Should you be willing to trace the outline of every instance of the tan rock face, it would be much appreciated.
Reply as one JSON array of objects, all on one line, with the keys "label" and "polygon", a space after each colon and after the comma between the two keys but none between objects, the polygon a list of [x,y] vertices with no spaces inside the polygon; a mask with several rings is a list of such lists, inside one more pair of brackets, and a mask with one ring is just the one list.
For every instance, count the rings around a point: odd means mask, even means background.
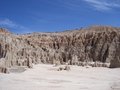
[{"label": "tan rock face", "polygon": [[4,28],[0,28],[0,33],[7,34],[12,34],[12,33],[8,31],[8,30]]},{"label": "tan rock face", "polygon": [[27,66],[31,68],[32,68],[32,63],[36,64],[43,63],[48,63],[53,64],[57,63],[60,64],[64,64],[69,61],[70,64],[72,65],[76,65],[80,62],[83,61],[87,62],[88,61],[93,61],[110,62],[111,60],[111,64],[110,67],[120,67],[120,63],[115,64],[120,60],[120,28],[105,26],[93,26],[88,28],[77,30],[69,31],[57,33],[36,33],[21,35],[17,35],[13,34],[6,30],[0,28],[0,65],[7,67],[16,66]]}]

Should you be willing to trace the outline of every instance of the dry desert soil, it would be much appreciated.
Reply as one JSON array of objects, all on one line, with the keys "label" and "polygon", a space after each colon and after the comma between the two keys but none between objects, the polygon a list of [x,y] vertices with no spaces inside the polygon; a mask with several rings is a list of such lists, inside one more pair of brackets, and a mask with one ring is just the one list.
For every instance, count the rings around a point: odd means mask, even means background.
[{"label": "dry desert soil", "polygon": [[57,71],[57,69],[60,67],[53,67],[53,65],[50,65],[40,64],[38,65],[34,65],[34,68],[32,69],[25,68],[13,67],[11,71],[13,73],[8,74],[0,73],[0,90],[120,90],[120,68],[110,69],[111,68],[95,67],[97,68],[89,67],[85,68],[87,67],[74,66],[70,66],[72,70],[68,71],[64,71],[66,70],[61,71]]}]

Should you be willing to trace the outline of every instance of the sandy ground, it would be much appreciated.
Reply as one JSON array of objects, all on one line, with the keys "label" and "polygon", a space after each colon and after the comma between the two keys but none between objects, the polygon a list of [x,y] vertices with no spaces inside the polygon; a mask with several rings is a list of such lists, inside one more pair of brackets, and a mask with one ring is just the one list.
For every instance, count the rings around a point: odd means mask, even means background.
[{"label": "sandy ground", "polygon": [[91,67],[89,68],[77,66],[71,66],[71,71],[57,71],[57,68],[59,67],[53,67],[53,65],[47,65],[41,64],[39,65],[35,65],[33,69],[26,69],[26,71],[22,70],[25,72],[19,73],[20,72],[15,73],[15,72],[8,74],[6,74],[0,73],[0,90],[120,90],[120,68],[113,69],[105,68],[93,68]]}]

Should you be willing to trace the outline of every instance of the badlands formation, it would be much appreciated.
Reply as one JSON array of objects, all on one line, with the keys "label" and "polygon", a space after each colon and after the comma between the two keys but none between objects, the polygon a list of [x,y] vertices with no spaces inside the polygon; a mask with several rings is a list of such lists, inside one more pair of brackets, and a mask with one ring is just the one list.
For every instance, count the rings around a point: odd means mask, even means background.
[{"label": "badlands formation", "polygon": [[42,63],[47,64],[64,64],[68,61],[70,65],[78,65],[82,62],[95,62],[97,61],[105,63],[110,63],[110,66],[108,67],[115,68],[120,67],[120,28],[107,26],[93,26],[91,27],[90,27],[83,29],[82,28],[77,30],[68,31],[56,33],[33,33],[22,35],[16,35],[12,33],[5,29],[1,28],[0,29],[0,64],[1,72],[7,72],[6,70],[12,66],[27,66],[30,68],[32,68],[32,64],[38,64]]},{"label": "badlands formation", "polygon": [[[91,27],[74,30],[55,33],[30,33],[22,35],[14,34],[5,29],[1,28],[0,29],[0,84],[0,90],[74,90],[72,89],[79,90],[120,90],[120,71],[120,34],[120,28],[108,26],[91,26]],[[66,62],[69,65],[65,66]],[[9,74],[3,74],[5,73],[11,73]],[[70,70],[66,71],[64,71],[68,69]],[[104,68],[104,67],[108,67],[109,68]],[[32,68],[33,69],[28,69],[28,68]],[[58,66],[61,65],[61,67]],[[39,65],[34,65],[37,64]]]}]

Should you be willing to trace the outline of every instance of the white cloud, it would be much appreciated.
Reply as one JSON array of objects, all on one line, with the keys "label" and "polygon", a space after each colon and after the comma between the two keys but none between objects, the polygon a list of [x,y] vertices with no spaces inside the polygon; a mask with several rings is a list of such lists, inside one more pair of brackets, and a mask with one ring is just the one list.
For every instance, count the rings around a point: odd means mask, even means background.
[{"label": "white cloud", "polygon": [[[0,19],[0,26],[3,27],[4,27],[8,29],[12,28],[14,30],[15,28],[18,32],[19,31],[20,34],[33,32],[33,31],[23,26],[13,22],[13,21],[7,18],[3,18],[5,19]],[[15,30],[15,32],[16,32],[16,31]]]},{"label": "white cloud", "polygon": [[70,9],[74,10],[78,10],[80,7],[80,0],[57,0],[60,6]]},{"label": "white cloud", "polygon": [[91,6],[92,6],[93,9],[103,11],[109,11],[113,9],[114,8],[120,8],[120,1],[118,0],[82,0],[86,2]]},{"label": "white cloud", "polygon": [[13,28],[19,26],[16,24],[12,21],[7,18],[0,20],[0,25]]}]

